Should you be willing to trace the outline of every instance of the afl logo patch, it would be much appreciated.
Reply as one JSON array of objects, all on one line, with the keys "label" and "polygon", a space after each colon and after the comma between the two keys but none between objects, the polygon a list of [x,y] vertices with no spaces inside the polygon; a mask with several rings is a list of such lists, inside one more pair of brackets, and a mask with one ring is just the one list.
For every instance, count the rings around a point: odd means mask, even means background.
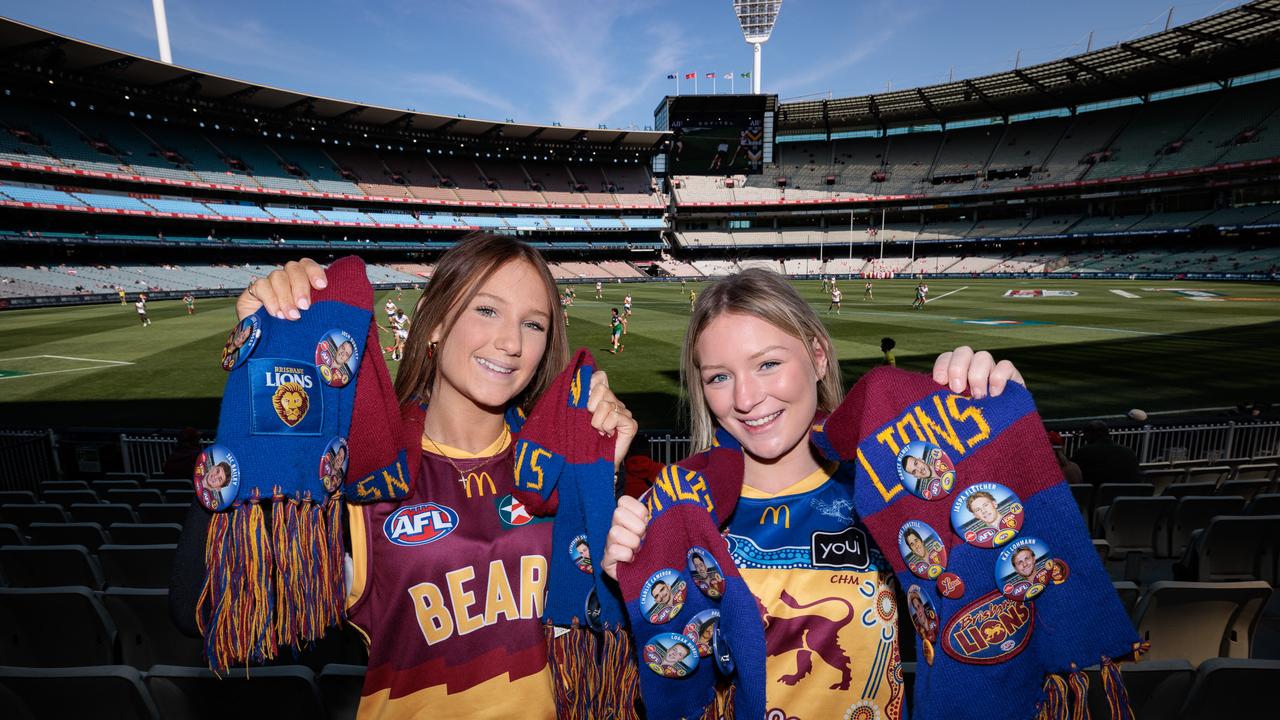
[{"label": "afl logo patch", "polygon": [[985,595],[958,611],[950,620],[943,631],[942,644],[946,653],[957,661],[969,664],[988,665],[1004,662],[1016,656],[1027,647],[1034,625],[1034,610],[1031,605],[1004,596],[998,590]]},{"label": "afl logo patch", "polygon": [[426,503],[401,508],[387,518],[384,524],[384,533],[388,540],[394,544],[407,547],[424,545],[440,540],[455,530],[458,524],[458,514],[451,508],[435,503]]}]

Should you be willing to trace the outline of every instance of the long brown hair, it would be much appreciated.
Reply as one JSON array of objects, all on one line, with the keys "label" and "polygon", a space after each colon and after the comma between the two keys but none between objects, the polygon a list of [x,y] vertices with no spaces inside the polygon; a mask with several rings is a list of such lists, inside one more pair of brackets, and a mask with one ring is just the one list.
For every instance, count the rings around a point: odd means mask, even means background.
[{"label": "long brown hair", "polygon": [[680,372],[684,391],[682,399],[688,406],[693,447],[696,452],[711,446],[716,424],[710,413],[703,391],[695,348],[698,338],[710,323],[723,314],[733,313],[760,318],[804,343],[812,363],[817,364],[812,342],[817,340],[827,358],[827,370],[817,380],[817,409],[830,412],[840,403],[843,391],[839,368],[830,335],[813,310],[781,275],[761,268],[752,268],[716,281],[698,297],[687,330],[681,354]]},{"label": "long brown hair", "polygon": [[563,315],[554,278],[542,255],[527,243],[508,236],[476,233],[462,239],[440,257],[430,280],[416,305],[400,369],[395,382],[395,392],[401,404],[412,399],[422,402],[429,402],[440,348],[429,351],[430,339],[435,329],[440,328],[440,345],[445,344],[461,309],[471,302],[482,284],[498,269],[511,262],[524,261],[534,268],[545,287],[550,313],[545,352],[532,379],[513,401],[526,411],[568,363],[569,353]]}]

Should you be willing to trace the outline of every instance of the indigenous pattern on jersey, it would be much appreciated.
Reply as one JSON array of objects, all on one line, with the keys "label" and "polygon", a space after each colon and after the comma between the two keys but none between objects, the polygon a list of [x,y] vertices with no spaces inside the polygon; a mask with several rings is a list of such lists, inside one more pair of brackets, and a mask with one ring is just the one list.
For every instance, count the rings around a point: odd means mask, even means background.
[{"label": "indigenous pattern on jersey", "polygon": [[904,692],[897,634],[897,614],[891,570],[853,511],[853,473],[826,468],[773,495],[745,486],[728,528],[729,551],[764,612],[766,648],[766,706],[769,716],[799,720],[836,720],[844,718],[896,720],[902,716]]},{"label": "indigenous pattern on jersey", "polygon": [[[354,570],[348,617],[370,644],[370,658],[358,718],[462,718],[517,717],[530,720],[556,717],[542,624],[552,524],[532,517],[512,496],[513,462],[508,432],[475,456],[424,442],[421,479],[405,501],[352,507],[351,529]],[[461,481],[453,463],[432,450],[444,451],[461,469],[476,468]],[[485,458],[500,457],[478,468]]]}]

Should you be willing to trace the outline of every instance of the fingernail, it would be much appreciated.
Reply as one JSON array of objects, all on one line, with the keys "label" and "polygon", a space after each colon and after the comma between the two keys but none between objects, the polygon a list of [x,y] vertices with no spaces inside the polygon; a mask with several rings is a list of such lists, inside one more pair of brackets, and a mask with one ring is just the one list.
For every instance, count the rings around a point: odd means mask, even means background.
[{"label": "fingernail", "polygon": [[321,278],[317,278],[314,284],[316,288],[321,289],[325,288],[327,285],[327,279],[322,277]]},{"label": "fingernail", "polygon": [[301,316],[299,311],[296,309],[290,309],[288,312],[288,317],[293,320],[300,319]]},{"label": "fingernail", "polygon": [[309,301],[306,297],[301,297],[297,299],[297,304],[300,309],[304,310],[309,309]]},{"label": "fingernail", "polygon": [[975,399],[983,399],[987,393],[979,389],[975,389],[972,393],[972,397]]},{"label": "fingernail", "polygon": [[958,380],[952,380],[950,383],[950,387],[952,391],[958,393],[962,391],[964,387],[962,381]]},{"label": "fingernail", "polygon": [[279,311],[278,311],[274,313],[274,317],[278,319],[282,320],[286,319],[283,313]]}]

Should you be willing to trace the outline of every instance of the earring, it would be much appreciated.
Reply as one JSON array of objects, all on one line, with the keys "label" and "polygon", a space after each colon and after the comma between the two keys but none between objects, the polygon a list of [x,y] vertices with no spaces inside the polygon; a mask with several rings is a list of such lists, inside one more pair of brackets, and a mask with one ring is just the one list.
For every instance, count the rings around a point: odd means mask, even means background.
[{"label": "earring", "polygon": [[428,359],[434,358],[438,344],[435,340],[429,343],[427,350],[427,355]]}]

